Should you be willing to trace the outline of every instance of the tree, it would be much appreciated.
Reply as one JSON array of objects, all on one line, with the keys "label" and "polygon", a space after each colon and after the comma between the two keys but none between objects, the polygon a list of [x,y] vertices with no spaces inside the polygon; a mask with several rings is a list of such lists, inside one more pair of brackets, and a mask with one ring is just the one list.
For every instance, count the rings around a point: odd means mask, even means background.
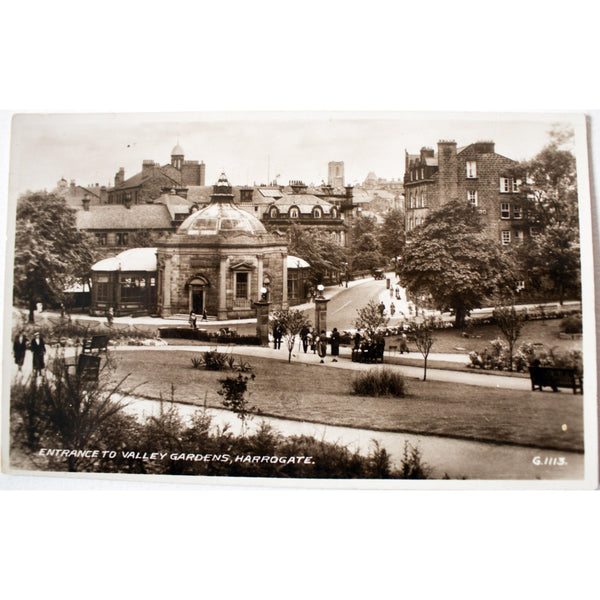
[{"label": "tree", "polygon": [[383,255],[389,259],[393,259],[397,267],[397,257],[402,253],[405,243],[405,237],[404,214],[402,210],[398,209],[391,209],[385,215],[384,220],[379,233],[379,239]]},{"label": "tree", "polygon": [[371,300],[367,305],[357,310],[357,317],[355,320],[355,327],[359,330],[363,331],[363,337],[367,338],[368,342],[373,342],[377,336],[381,328],[385,328],[389,321],[389,317],[385,316],[385,312],[382,313],[378,304]]},{"label": "tree", "polygon": [[513,354],[515,345],[520,336],[524,321],[524,316],[517,313],[513,304],[510,308],[503,306],[499,306],[494,309],[493,315],[499,328],[507,341],[509,348],[509,370],[513,371]]},{"label": "tree", "polygon": [[281,329],[287,345],[288,351],[288,362],[291,362],[291,357],[296,338],[304,327],[311,327],[311,321],[301,311],[287,308],[273,313],[273,325],[278,325]]},{"label": "tree", "polygon": [[232,410],[241,421],[241,435],[244,436],[246,431],[246,423],[258,409],[254,406],[250,406],[248,401],[245,396],[247,389],[248,382],[256,377],[253,373],[249,376],[238,373],[237,377],[228,377],[219,380],[222,389],[216,393],[224,397],[222,402],[223,406]]},{"label": "tree", "polygon": [[462,327],[466,317],[472,309],[481,307],[483,300],[515,279],[516,269],[508,254],[503,252],[500,245],[484,234],[481,219],[475,208],[465,202],[453,201],[447,203],[427,216],[423,224],[412,231],[402,254],[402,261],[399,267],[399,275],[402,285],[413,295],[430,295],[438,310],[453,309],[455,316],[455,327]]},{"label": "tree", "polygon": [[310,265],[310,275],[314,284],[322,283],[327,271],[342,272],[347,261],[346,253],[333,234],[314,228],[301,228],[293,225],[288,231],[288,238],[289,242],[288,253],[299,257],[307,261]]},{"label": "tree", "polygon": [[572,131],[556,125],[550,132],[550,142],[532,160],[520,163],[515,167],[514,176],[524,182],[521,187],[530,226],[537,231],[537,235],[531,238],[522,247],[518,257],[527,267],[527,273],[532,287],[544,289],[553,294],[562,304],[567,293],[580,296],[580,252],[576,160],[571,150]]},{"label": "tree", "polygon": [[26,193],[17,201],[14,273],[14,299],[28,304],[29,310],[29,321],[34,322],[34,311],[37,302],[56,303],[63,301],[65,289],[71,280],[87,277],[96,256],[93,242],[88,234],[78,231],[76,227],[75,210],[69,208],[64,199],[47,192]]},{"label": "tree", "polygon": [[361,216],[354,220],[351,231],[351,245],[350,249],[351,261],[351,267],[353,271],[365,271],[374,269],[380,267],[384,261],[378,236],[379,230],[376,219],[369,216]]},{"label": "tree", "polygon": [[429,317],[425,317],[421,322],[412,321],[409,328],[409,330],[414,338],[415,344],[422,355],[424,359],[424,372],[423,381],[426,381],[427,367],[427,362],[430,351],[435,341],[433,334],[435,328],[433,318]]}]

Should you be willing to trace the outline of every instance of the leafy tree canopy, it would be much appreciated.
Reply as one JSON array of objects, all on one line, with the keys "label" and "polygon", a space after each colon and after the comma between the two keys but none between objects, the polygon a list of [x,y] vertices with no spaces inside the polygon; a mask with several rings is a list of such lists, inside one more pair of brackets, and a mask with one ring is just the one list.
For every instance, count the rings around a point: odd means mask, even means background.
[{"label": "leafy tree canopy", "polygon": [[481,307],[484,300],[495,293],[499,286],[505,286],[515,269],[507,254],[503,253],[499,244],[483,234],[483,225],[476,209],[466,202],[451,201],[427,216],[423,224],[412,231],[402,257],[399,273],[402,284],[410,292],[417,295],[430,295],[439,310],[454,309],[456,326],[463,327],[465,318],[472,309]]},{"label": "leafy tree canopy", "polygon": [[289,247],[288,245],[288,253],[299,257],[307,261],[311,266],[310,272],[313,283],[320,283],[323,279],[326,271],[343,271],[347,259],[345,251],[334,236],[317,228],[301,228],[294,226],[288,230]]},{"label": "leafy tree canopy", "polygon": [[30,310],[30,321],[33,321],[33,310],[37,302],[59,302],[64,300],[64,289],[74,279],[80,279],[87,276],[91,266],[96,259],[94,244],[89,235],[77,230],[74,210],[68,207],[64,199],[47,192],[26,193],[17,201],[14,273],[14,300],[27,303]]}]

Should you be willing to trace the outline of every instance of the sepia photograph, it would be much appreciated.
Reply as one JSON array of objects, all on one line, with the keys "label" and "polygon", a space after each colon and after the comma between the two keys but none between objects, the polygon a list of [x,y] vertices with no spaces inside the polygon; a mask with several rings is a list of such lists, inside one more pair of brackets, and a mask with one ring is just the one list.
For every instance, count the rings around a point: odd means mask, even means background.
[{"label": "sepia photograph", "polygon": [[596,350],[590,188],[585,117],[581,114],[340,112],[228,113],[14,114],[10,150],[8,262],[4,326],[2,413],[2,466],[4,473],[107,477],[218,484],[396,488],[596,488],[598,481]]}]

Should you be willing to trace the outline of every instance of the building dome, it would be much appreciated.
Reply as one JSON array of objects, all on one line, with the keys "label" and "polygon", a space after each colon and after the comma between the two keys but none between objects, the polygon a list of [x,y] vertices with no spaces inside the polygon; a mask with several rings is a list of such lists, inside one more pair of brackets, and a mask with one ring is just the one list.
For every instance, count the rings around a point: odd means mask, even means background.
[{"label": "building dome", "polygon": [[234,205],[232,188],[225,174],[221,174],[217,183],[213,188],[213,193],[211,197],[211,201],[208,206],[190,215],[181,225],[178,230],[178,234],[186,234],[192,236],[227,234],[235,234],[258,235],[267,233],[266,229],[257,218]]},{"label": "building dome", "polygon": [[184,156],[184,151],[182,147],[178,144],[172,149],[171,156]]}]

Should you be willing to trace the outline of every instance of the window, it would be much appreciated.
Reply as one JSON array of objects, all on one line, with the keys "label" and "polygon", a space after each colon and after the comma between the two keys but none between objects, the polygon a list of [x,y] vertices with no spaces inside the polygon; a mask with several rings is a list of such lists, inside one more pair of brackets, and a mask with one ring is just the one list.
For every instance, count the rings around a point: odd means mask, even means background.
[{"label": "window", "polygon": [[333,207],[331,210],[331,217],[333,218],[337,218],[338,216],[338,211],[336,207]]},{"label": "window", "polygon": [[515,205],[513,208],[513,218],[516,219],[522,219],[522,208],[519,206]]},{"label": "window", "polygon": [[420,173],[421,179],[424,179],[424,170],[425,169],[421,168]]},{"label": "window", "polygon": [[421,191],[420,202],[420,207],[423,208],[425,206],[424,193],[425,192]]},{"label": "window", "polygon": [[270,217],[273,218],[277,218],[278,216],[278,210],[276,207],[272,207],[270,210]]},{"label": "window", "polygon": [[298,218],[299,216],[299,211],[297,207],[291,207],[289,213],[290,218]]},{"label": "window", "polygon": [[321,218],[322,216],[322,210],[321,208],[317,206],[318,207],[314,207],[313,212],[313,217],[316,218]]},{"label": "window", "polygon": [[235,275],[235,299],[247,299],[249,290],[249,272],[236,272]]},{"label": "window", "polygon": [[516,230],[514,233],[515,242],[518,243],[522,243],[524,239],[523,231],[521,230]]},{"label": "window", "polygon": [[525,289],[525,281],[523,280],[519,281],[518,281],[516,285],[516,291],[519,292]]},{"label": "window", "polygon": [[467,191],[467,199],[473,207],[477,207],[477,193],[476,189],[471,191]]},{"label": "window", "polygon": [[99,233],[95,234],[96,239],[99,246],[106,246],[107,242],[107,234],[105,233]]},{"label": "window", "polygon": [[476,178],[477,176],[477,165],[476,161],[467,161],[466,164],[466,177],[469,178]]},{"label": "window", "polygon": [[501,233],[501,237],[502,243],[503,245],[507,245],[510,243],[511,239],[511,231],[509,230],[503,230]]},{"label": "window", "polygon": [[519,193],[519,185],[520,181],[513,178],[505,177],[500,177],[500,193]]},{"label": "window", "polygon": [[142,296],[145,290],[145,279],[136,277],[121,277],[121,302],[142,302]]},{"label": "window", "polygon": [[294,269],[288,271],[288,299],[295,299],[299,298],[299,277],[298,271]]},{"label": "window", "polygon": [[536,228],[530,228],[530,236],[533,237],[537,237],[539,234],[539,230]]},{"label": "window", "polygon": [[100,275],[95,282],[96,296],[97,301],[102,302],[106,302],[111,301],[111,290],[112,288],[109,281],[109,277],[105,275]]},{"label": "window", "polygon": [[126,233],[116,233],[116,245],[121,246],[127,246],[128,244],[128,233],[124,232]]},{"label": "window", "polygon": [[501,219],[510,219],[510,204],[508,203],[501,203]]}]

